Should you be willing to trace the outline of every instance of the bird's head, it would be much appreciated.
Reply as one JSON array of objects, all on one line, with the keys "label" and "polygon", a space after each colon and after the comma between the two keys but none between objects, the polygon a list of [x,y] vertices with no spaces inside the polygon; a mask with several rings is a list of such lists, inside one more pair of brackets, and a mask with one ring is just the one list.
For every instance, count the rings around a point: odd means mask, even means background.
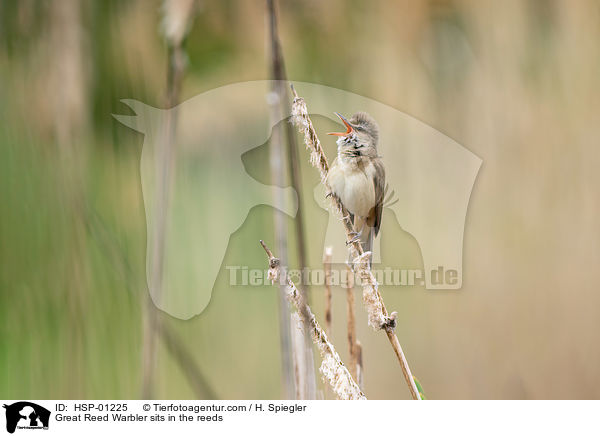
[{"label": "bird's head", "polygon": [[339,132],[327,133],[330,135],[338,136],[337,145],[338,143],[338,152],[354,156],[377,156],[377,146],[379,134],[379,129],[377,124],[370,115],[364,112],[357,112],[348,120],[342,115],[336,112],[336,114],[348,129],[344,132]]}]

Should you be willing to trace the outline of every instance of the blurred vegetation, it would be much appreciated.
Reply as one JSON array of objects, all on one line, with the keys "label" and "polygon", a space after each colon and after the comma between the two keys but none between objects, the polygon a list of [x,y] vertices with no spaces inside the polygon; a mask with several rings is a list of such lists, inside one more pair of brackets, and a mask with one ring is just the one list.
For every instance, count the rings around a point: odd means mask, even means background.
[{"label": "blurred vegetation", "polygon": [[[398,336],[429,398],[600,398],[600,297],[598,293],[600,155],[598,151],[600,95],[600,6],[593,0],[479,2],[434,0],[418,2],[284,0],[280,2],[280,30],[289,79],[345,88],[398,108],[446,133],[485,160],[473,193],[465,230],[463,290],[426,292],[422,287],[383,290],[388,308],[399,311]],[[142,307],[148,296],[145,277],[146,228],[139,173],[142,136],[117,123],[110,114],[129,112],[118,100],[130,97],[161,108],[166,90],[166,46],[159,33],[160,3],[156,1],[1,0],[0,5],[0,315],[0,396],[7,398],[139,398],[140,391]],[[228,271],[222,268],[208,309],[189,322],[162,317],[183,339],[220,398],[277,398],[281,396],[276,288],[229,287]],[[187,43],[188,65],[182,100],[226,83],[268,78],[263,3],[232,1],[203,2]],[[369,398],[405,398],[409,395],[385,338],[367,329],[364,310],[357,307],[358,334],[365,358],[365,390]],[[269,236],[272,209],[262,205],[251,210],[245,224],[231,237],[224,265],[266,266],[257,239]],[[160,345],[157,395],[161,398],[195,398],[180,368]],[[389,256],[408,268],[421,267],[418,244],[389,217],[384,218],[385,232],[406,248]],[[302,162],[307,222],[326,223],[324,212],[312,203],[315,172]],[[334,292],[334,340],[345,358],[345,305],[343,292]],[[249,173],[258,179],[266,173],[267,144],[243,157]],[[310,266],[319,266],[322,254],[318,243],[310,247]],[[322,317],[321,290],[313,290],[315,312]],[[323,130],[331,126],[322,118],[316,127]],[[333,155],[336,147],[328,140],[326,153]]]}]

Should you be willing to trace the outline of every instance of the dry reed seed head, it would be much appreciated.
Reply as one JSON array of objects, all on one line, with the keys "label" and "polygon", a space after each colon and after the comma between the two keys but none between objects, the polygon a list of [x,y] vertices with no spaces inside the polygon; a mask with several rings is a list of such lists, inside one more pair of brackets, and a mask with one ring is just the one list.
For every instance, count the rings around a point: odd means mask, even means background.
[{"label": "dry reed seed head", "polygon": [[[333,390],[340,399],[366,399],[359,387],[352,378],[349,372],[343,364],[333,345],[329,342],[327,336],[316,320],[315,316],[310,309],[299,293],[296,287],[289,277],[286,277],[286,293],[288,298],[299,312],[292,313],[292,321],[298,328],[303,329],[309,327],[313,341],[318,347],[321,356],[323,360],[320,371],[326,381],[331,385]],[[274,279],[279,273],[280,264],[279,259],[275,258],[262,240],[260,242],[269,257],[269,278]]]},{"label": "dry reed seed head", "polygon": [[288,281],[286,289],[286,294],[289,299],[293,302],[297,299],[299,295],[297,289],[293,283],[288,278]]},{"label": "dry reed seed head", "polygon": [[[318,346],[319,352],[322,358],[322,362],[320,369],[324,382],[329,383],[334,393],[341,399],[351,400],[354,399],[367,399],[364,395],[341,360],[334,347],[329,341],[326,334],[319,325],[313,313],[307,308],[307,315],[306,324],[311,326],[311,335],[314,343]],[[294,284],[288,280],[288,296],[293,303],[297,304],[300,297]],[[304,329],[304,324],[301,315],[295,311],[298,328]]]},{"label": "dry reed seed head", "polygon": [[310,162],[312,166],[319,169],[322,182],[325,183],[327,172],[325,156],[323,154],[321,146],[311,121],[310,120],[306,104],[303,98],[298,97],[293,100],[291,122],[298,128],[304,136],[305,145],[310,152]]},{"label": "dry reed seed head", "polygon": [[[324,381],[330,384],[335,394],[341,399],[367,399],[364,395],[341,360],[334,347],[329,341],[327,336],[316,320],[315,316],[307,305],[306,307],[305,322],[307,326],[311,326],[310,330],[313,341],[318,347],[321,356],[323,360],[320,369]],[[295,286],[292,281],[288,279],[287,293],[288,297],[298,309],[302,303],[300,301],[300,296]],[[302,321],[301,315],[296,312],[300,321]]]},{"label": "dry reed seed head", "polygon": [[320,157],[317,152],[313,150],[310,155],[310,162],[312,166],[317,167],[319,166],[320,158]]},{"label": "dry reed seed head", "polygon": [[333,344],[330,343],[326,334],[319,325],[316,320],[314,314],[310,313],[310,318],[309,322],[312,327],[313,342],[318,346],[319,352],[322,358],[322,363],[320,367],[320,372],[324,382],[329,384],[339,399],[347,400],[362,399],[366,399],[359,386],[353,379],[350,373],[343,363]]},{"label": "dry reed seed head", "polygon": [[370,286],[363,287],[363,302],[367,309],[368,317],[368,323],[373,329],[378,330],[388,327],[389,321],[389,317],[385,316],[383,312],[383,308],[380,300],[374,287]]},{"label": "dry reed seed head", "polygon": [[295,97],[293,101],[292,106],[292,116],[291,120],[296,126],[304,129],[308,129],[308,121],[305,117],[308,113],[306,104],[303,98],[299,97]]},{"label": "dry reed seed head", "polygon": [[354,269],[360,278],[363,285],[363,301],[367,309],[368,315],[368,323],[373,329],[378,330],[389,326],[390,318],[384,314],[382,302],[378,294],[378,284],[368,265],[371,252],[366,252],[354,259]]},{"label": "dry reed seed head", "polygon": [[319,369],[324,381],[330,385],[333,391],[339,399],[346,400],[359,400],[366,399],[365,395],[360,390],[357,384],[355,383],[346,367],[338,361],[335,358],[332,354],[325,354],[323,358],[321,365]]},{"label": "dry reed seed head", "polygon": [[[373,252],[368,251],[354,257],[353,262],[354,268],[356,272],[360,274],[360,278],[366,280],[370,283],[372,283],[371,279],[372,275],[369,266],[369,261]],[[377,288],[377,283],[373,278],[375,288]],[[352,248],[356,250],[356,248],[353,243]]]},{"label": "dry reed seed head", "polygon": [[192,22],[198,6],[198,0],[164,0],[162,6],[162,12],[163,18],[161,24],[162,31],[169,45],[174,46],[180,46],[187,35],[191,27]]}]

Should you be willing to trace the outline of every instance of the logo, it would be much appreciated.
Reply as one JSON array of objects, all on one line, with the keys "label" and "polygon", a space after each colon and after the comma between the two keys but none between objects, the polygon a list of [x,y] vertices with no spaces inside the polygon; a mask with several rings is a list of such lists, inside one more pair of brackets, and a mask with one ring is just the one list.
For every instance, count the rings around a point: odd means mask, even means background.
[{"label": "logo", "polygon": [[51,412],[45,408],[31,402],[22,401],[7,405],[2,405],[6,410],[6,430],[10,433],[14,433],[16,429],[48,429]]}]

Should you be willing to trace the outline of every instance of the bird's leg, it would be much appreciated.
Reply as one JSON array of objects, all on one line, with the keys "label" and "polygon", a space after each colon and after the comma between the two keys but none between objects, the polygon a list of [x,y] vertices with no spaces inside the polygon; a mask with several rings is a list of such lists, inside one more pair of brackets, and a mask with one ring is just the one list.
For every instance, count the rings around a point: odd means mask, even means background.
[{"label": "bird's leg", "polygon": [[361,238],[364,228],[365,221],[363,220],[359,217],[352,217],[357,219],[353,219],[353,223],[355,231],[349,233],[352,238],[348,241],[345,243],[348,245],[361,241]]},{"label": "bird's leg", "polygon": [[[354,239],[355,237],[360,235],[360,232],[354,231],[349,231],[348,234]],[[354,226],[353,225],[353,220],[350,215],[348,215],[342,219],[346,220],[350,225]],[[350,243],[352,242],[348,242],[348,244]]]}]

